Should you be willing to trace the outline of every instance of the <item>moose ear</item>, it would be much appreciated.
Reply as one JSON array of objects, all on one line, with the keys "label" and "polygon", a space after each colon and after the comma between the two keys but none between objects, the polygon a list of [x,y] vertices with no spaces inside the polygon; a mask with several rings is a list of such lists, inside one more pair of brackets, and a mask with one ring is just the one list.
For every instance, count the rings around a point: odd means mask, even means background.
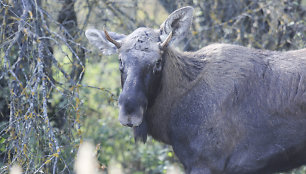
[{"label": "moose ear", "polygon": [[[113,43],[109,41],[105,35],[105,32],[100,30],[94,29],[87,29],[85,33],[86,36],[90,43],[97,47],[98,49],[102,51],[102,53],[106,55],[110,55],[116,53],[117,49],[117,48]],[[125,35],[116,33],[114,32],[108,32],[109,35],[112,39],[117,41],[118,42],[119,42],[125,38]]]},{"label": "moose ear", "polygon": [[160,27],[160,38],[162,42],[166,40],[167,37],[170,33],[172,30],[172,38],[170,42],[175,43],[183,39],[188,32],[192,22],[193,12],[194,11],[193,7],[187,6],[182,8],[181,8],[171,13],[168,17]]}]

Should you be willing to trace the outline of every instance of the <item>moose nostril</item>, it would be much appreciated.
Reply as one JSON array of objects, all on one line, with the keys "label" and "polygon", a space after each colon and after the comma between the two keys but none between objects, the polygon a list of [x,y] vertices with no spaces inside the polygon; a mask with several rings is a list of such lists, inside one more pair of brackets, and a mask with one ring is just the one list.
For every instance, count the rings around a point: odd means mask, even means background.
[{"label": "moose nostril", "polygon": [[126,125],[129,127],[133,127],[133,124],[129,123]]},{"label": "moose nostril", "polygon": [[136,102],[129,100],[131,101],[126,102],[124,105],[124,107],[126,114],[130,114],[134,112],[135,108],[135,106],[137,106]]}]

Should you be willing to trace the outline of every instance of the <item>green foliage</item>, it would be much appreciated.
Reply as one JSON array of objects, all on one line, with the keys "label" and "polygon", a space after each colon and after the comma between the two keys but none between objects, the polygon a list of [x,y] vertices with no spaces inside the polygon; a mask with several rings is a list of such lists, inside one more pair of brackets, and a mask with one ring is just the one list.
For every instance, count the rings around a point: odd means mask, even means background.
[{"label": "green foliage", "polygon": [[98,145],[98,158],[102,166],[108,168],[111,161],[114,160],[122,166],[124,173],[135,173],[139,172],[152,173],[164,173],[167,167],[170,163],[174,161],[173,157],[173,153],[170,148],[155,141],[151,139],[148,140],[148,143],[144,144],[134,142],[133,138],[129,129],[120,127],[117,122],[117,121],[109,118],[101,118],[97,120],[93,118],[88,120],[83,127],[88,129],[83,133],[87,138],[94,139],[96,144]]}]

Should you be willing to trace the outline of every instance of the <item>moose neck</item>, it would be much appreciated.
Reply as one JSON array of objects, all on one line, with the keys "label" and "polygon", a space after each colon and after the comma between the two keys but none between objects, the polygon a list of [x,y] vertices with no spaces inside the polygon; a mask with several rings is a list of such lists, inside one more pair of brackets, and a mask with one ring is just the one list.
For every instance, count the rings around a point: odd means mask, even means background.
[{"label": "moose neck", "polygon": [[198,75],[203,69],[205,65],[205,59],[194,58],[196,53],[198,52],[192,53],[181,52],[170,47],[164,52],[163,57],[164,61],[165,61],[162,74],[161,85],[161,89],[155,100],[154,104],[149,108],[148,107],[146,118],[148,126],[148,133],[152,135],[156,139],[168,144],[170,144],[170,139],[168,133],[168,125],[171,115],[171,111],[172,109],[185,93],[191,89],[197,81]]}]

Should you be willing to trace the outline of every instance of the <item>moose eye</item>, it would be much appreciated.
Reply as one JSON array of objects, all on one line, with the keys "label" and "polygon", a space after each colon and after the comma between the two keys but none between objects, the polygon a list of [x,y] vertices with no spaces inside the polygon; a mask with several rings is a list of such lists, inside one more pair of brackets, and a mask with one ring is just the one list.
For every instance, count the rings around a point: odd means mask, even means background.
[{"label": "moose eye", "polygon": [[156,74],[156,73],[161,71],[162,69],[162,63],[160,58],[158,61],[157,59],[157,63],[156,61],[153,71],[154,74]]},{"label": "moose eye", "polygon": [[123,63],[121,57],[119,60],[119,69],[122,73],[124,68]]},{"label": "moose eye", "polygon": [[161,59],[159,59],[156,63],[156,67],[159,68],[161,65]]}]

